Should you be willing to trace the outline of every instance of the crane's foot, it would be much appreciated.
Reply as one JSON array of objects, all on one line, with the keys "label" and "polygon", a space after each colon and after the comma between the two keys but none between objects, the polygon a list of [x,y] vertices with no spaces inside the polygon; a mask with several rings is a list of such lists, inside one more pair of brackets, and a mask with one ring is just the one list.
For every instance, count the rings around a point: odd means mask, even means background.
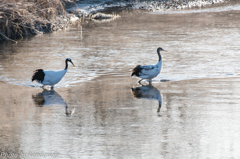
[{"label": "crane's foot", "polygon": [[137,82],[141,85],[142,85],[141,82],[143,79],[142,79]]}]

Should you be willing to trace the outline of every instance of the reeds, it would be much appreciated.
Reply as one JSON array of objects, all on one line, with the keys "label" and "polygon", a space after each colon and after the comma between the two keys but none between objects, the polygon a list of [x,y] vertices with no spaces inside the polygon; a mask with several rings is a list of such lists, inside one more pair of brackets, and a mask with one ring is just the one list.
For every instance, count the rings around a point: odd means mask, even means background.
[{"label": "reeds", "polygon": [[[41,33],[53,31],[54,26],[56,21],[56,17],[62,15],[60,16],[66,17],[66,12],[63,3],[69,0],[0,0],[0,41],[5,39],[9,40],[10,39],[14,39],[19,38],[30,35],[35,35]],[[64,20],[64,18],[59,18],[60,19]]]}]

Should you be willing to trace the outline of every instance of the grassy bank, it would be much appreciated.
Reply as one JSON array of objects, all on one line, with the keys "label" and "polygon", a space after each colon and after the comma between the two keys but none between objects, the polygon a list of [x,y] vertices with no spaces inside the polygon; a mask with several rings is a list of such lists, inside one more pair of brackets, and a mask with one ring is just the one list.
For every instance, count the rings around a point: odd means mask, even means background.
[{"label": "grassy bank", "polygon": [[54,31],[60,29],[64,28],[71,23],[70,18],[71,20],[71,15],[67,14],[65,9],[66,5],[70,5],[73,3],[69,0],[0,0],[0,42],[6,40],[11,40],[24,37],[24,36],[28,36],[45,33]]}]

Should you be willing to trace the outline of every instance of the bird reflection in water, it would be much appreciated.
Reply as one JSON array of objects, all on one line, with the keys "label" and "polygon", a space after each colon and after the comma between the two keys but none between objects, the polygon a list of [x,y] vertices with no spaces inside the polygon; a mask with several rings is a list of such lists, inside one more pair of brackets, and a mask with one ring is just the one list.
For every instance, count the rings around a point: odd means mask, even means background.
[{"label": "bird reflection in water", "polygon": [[71,110],[70,111],[67,104],[61,96],[53,89],[49,90],[45,89],[43,91],[35,95],[32,95],[32,97],[36,106],[42,107],[45,106],[60,105],[65,106],[66,110],[66,116],[72,116],[73,112],[74,114],[75,108],[74,108]]},{"label": "bird reflection in water", "polygon": [[161,108],[162,102],[162,95],[159,90],[155,87],[151,85],[148,85],[139,87],[131,88],[132,89],[131,91],[132,95],[136,98],[143,98],[153,100],[158,100],[159,104],[157,111],[159,113]]}]

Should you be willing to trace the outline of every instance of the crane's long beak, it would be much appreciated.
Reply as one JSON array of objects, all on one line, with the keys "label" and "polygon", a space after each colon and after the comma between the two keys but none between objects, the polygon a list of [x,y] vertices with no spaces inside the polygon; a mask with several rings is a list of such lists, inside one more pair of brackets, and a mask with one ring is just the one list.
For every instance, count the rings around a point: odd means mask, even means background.
[{"label": "crane's long beak", "polygon": [[161,50],[164,51],[169,52],[166,50]]},{"label": "crane's long beak", "polygon": [[70,61],[74,67],[75,67],[75,66],[72,61]]}]

